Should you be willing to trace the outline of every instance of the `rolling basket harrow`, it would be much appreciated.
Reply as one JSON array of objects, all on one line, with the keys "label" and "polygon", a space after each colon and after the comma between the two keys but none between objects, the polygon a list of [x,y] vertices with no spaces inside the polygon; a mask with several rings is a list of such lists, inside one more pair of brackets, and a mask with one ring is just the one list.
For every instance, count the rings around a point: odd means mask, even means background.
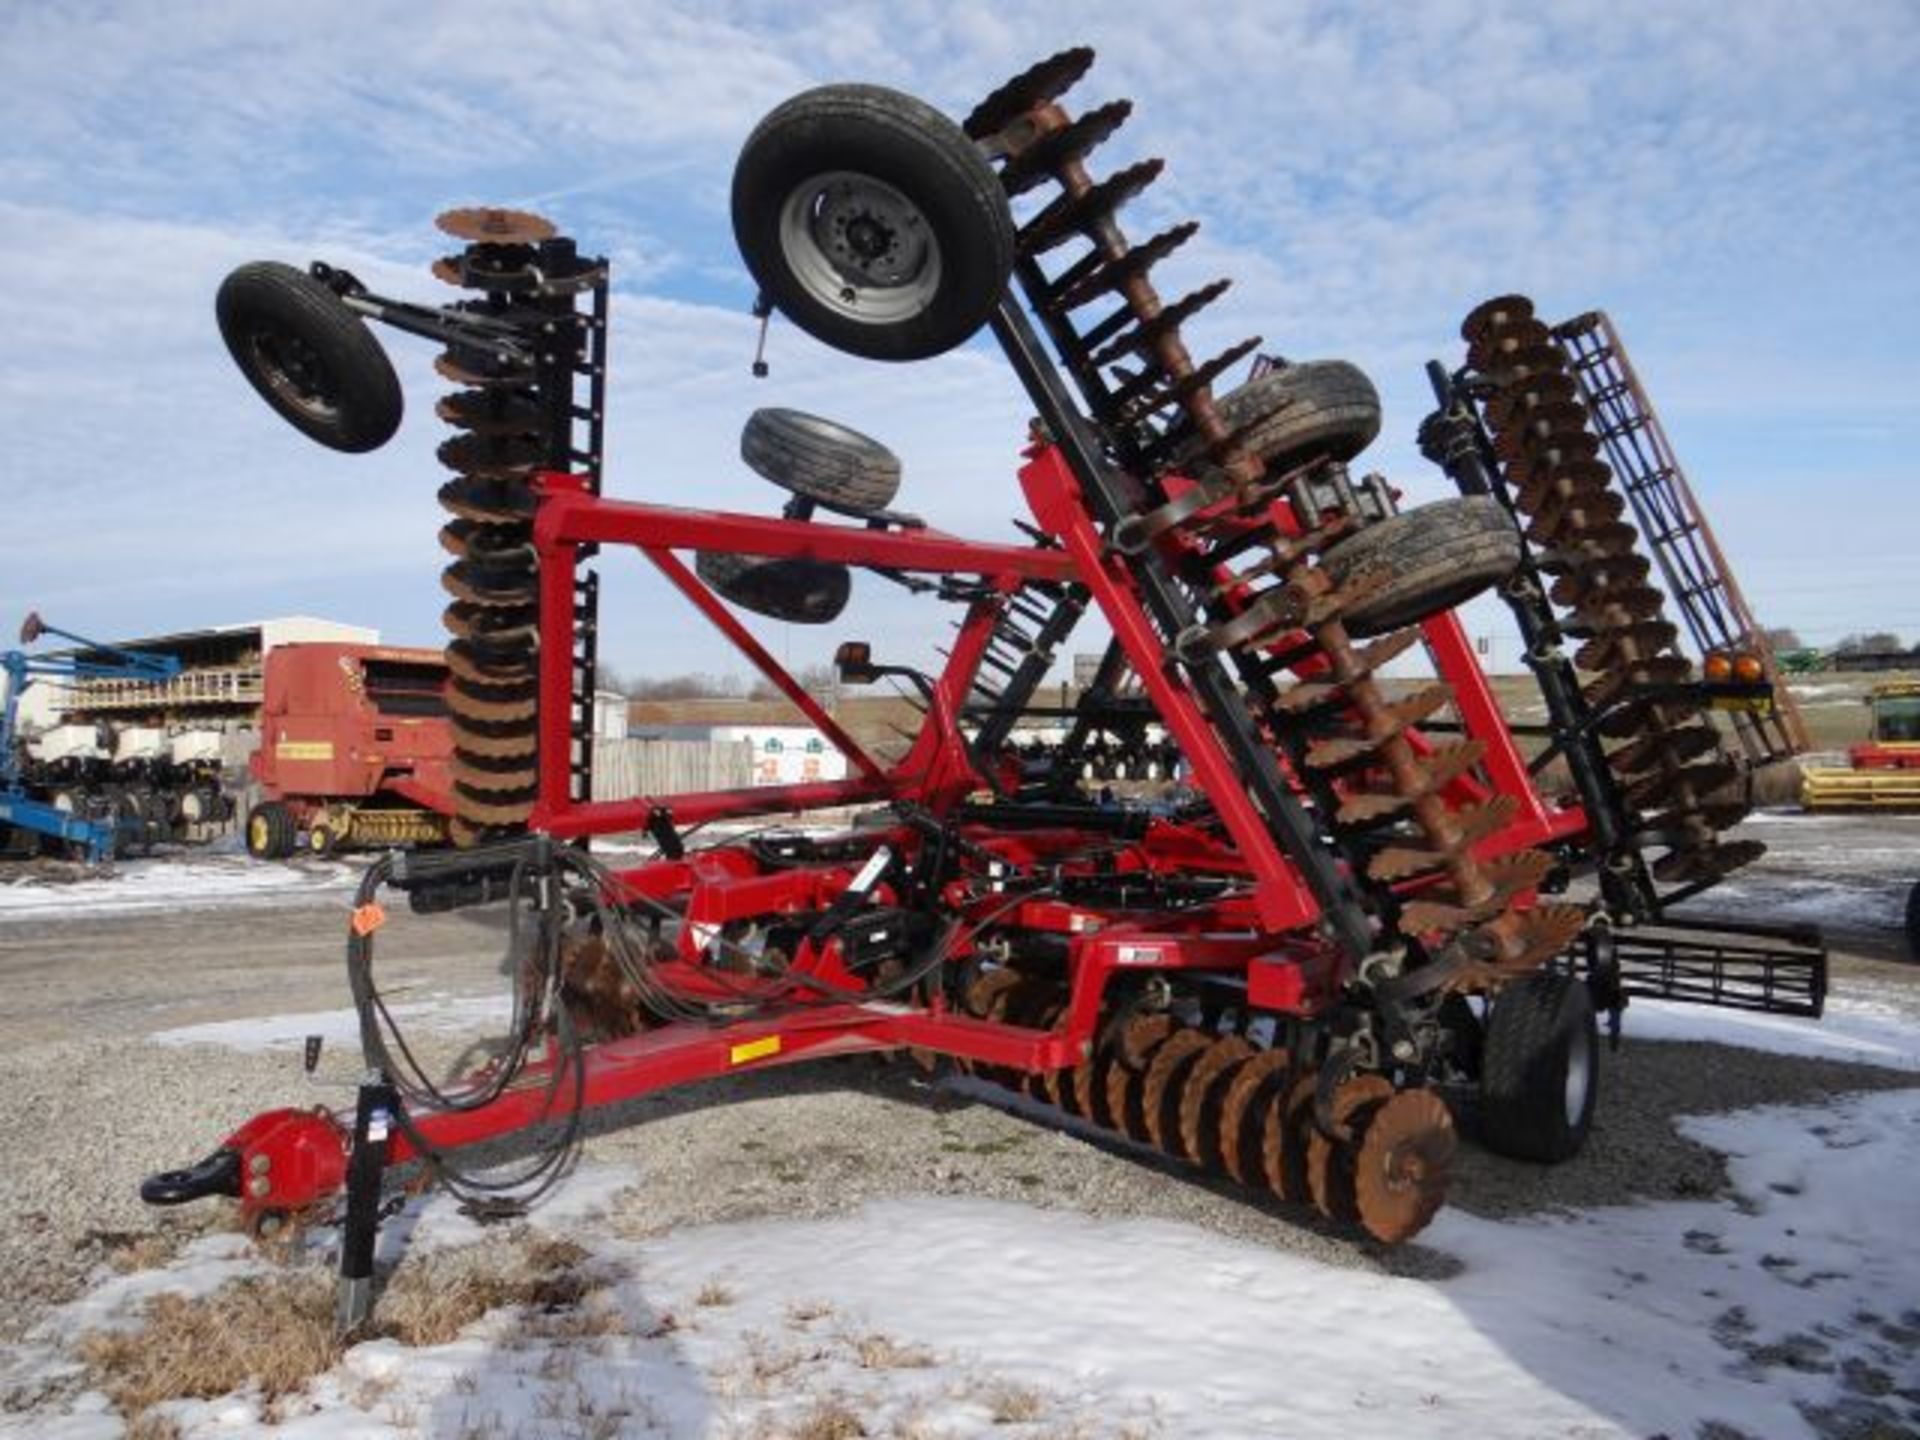
[{"label": "rolling basket harrow", "polygon": [[[1438,404],[1420,439],[1461,495],[1397,513],[1388,486],[1348,471],[1381,424],[1373,385],[1346,362],[1256,363],[1242,384],[1215,393],[1258,340],[1197,360],[1181,327],[1228,289],[1222,280],[1166,302],[1154,274],[1197,227],[1129,240],[1118,212],[1160,173],[1157,160],[1098,176],[1090,156],[1129,116],[1125,100],[1073,114],[1062,102],[1094,57],[1069,50],[995,90],[959,127],[912,98],[866,85],[812,90],[773,111],[747,141],[733,180],[734,230],[763,302],[830,344],[873,360],[915,361],[990,329],[1036,411],[1020,472],[1029,545],[966,541],[892,510],[901,470],[884,446],[817,417],[762,409],[747,424],[742,457],[791,495],[778,519],[612,500],[601,495],[609,274],[540,218],[508,210],[456,210],[439,223],[463,248],[432,267],[463,298],[436,308],[376,297],[343,271],[250,265],[222,287],[220,324],[241,369],[285,418],[336,449],[372,449],[400,422],[400,390],[365,318],[443,342],[446,589],[457,847],[384,856],[367,872],[350,927],[349,964],[370,1070],[354,1116],[282,1109],[249,1120],[199,1165],[147,1181],[155,1204],[229,1194],[257,1224],[343,1215],[343,1320],[365,1316],[384,1170],[412,1161],[474,1203],[496,1209],[559,1177],[586,1109],[737,1068],[872,1051],[912,1050],[1392,1243],[1415,1235],[1443,1203],[1463,1093],[1489,1145],[1540,1162],[1574,1154],[1590,1126],[1598,1077],[1597,1019],[1638,993],[1818,1014],[1826,976],[1817,936],[1794,930],[1701,931],[1664,913],[1760,852],[1729,838],[1747,766],[1709,709],[1765,710],[1773,688],[1759,661],[1704,682],[1686,657],[1577,381],[1578,353],[1511,296],[1469,314],[1464,367],[1431,366]],[[593,801],[588,719],[599,614],[594,562],[606,547],[634,547],[849,759],[848,779],[728,792]],[[515,1019],[506,1056],[448,1089],[420,1074],[381,1001],[372,958],[388,889],[422,910],[510,899],[517,918]],[[836,655],[845,682],[905,681],[925,707],[909,751],[890,765],[868,753],[751,635],[736,610],[813,624],[838,618],[858,569],[960,612],[940,673],[880,662],[858,641]],[[1491,587],[1511,605],[1547,706],[1546,753],[1525,759],[1453,610]],[[1114,752],[1140,754],[1151,724],[1190,782],[1162,806],[1097,804],[1082,779]],[[1038,700],[1058,650],[1092,610],[1114,637],[1095,678],[1064,711]],[[766,832],[694,846],[692,831],[718,821],[867,806],[852,828]],[[540,1138],[517,1176],[463,1167],[461,1148],[521,1132]],[[588,851],[590,836],[639,830],[654,838],[655,859],[615,869]],[[1425,651],[1435,678],[1409,685],[1382,678],[1390,660]],[[1062,722],[1065,739],[1039,752],[1016,729],[1039,715]],[[1557,760],[1574,793],[1550,800],[1539,777]]]}]

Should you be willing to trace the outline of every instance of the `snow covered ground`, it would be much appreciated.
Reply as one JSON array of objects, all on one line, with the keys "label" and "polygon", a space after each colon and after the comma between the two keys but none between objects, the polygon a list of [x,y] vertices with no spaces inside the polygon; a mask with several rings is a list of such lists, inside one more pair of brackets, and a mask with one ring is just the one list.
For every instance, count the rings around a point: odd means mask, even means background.
[{"label": "snow covered ground", "polygon": [[[145,1434],[190,1437],[428,1437],[801,1436],[1231,1436],[1750,1437],[1920,1436],[1920,1087],[1681,1120],[1685,1135],[1728,1156],[1732,1195],[1496,1219],[1449,1208],[1421,1238],[1428,1264],[1335,1265],[1171,1219],[1101,1217],[951,1193],[881,1200],[831,1218],[688,1226],[659,1233],[659,1166],[588,1165],[533,1217],[536,1227],[586,1245],[595,1288],[573,1308],[492,1311],[448,1343],[410,1349],[391,1339],[359,1344],[303,1392],[270,1405],[254,1392],[172,1403]],[[133,1325],[157,1293],[210,1294],[232,1278],[276,1271],[235,1236],[207,1234],[164,1265],[98,1280],[0,1357],[0,1435],[106,1438],[126,1432],[104,1395],[85,1387],[73,1344],[85,1332]],[[1898,924],[1892,905],[1920,856],[1920,818],[1886,820],[1864,844],[1857,819],[1769,813],[1751,823],[1775,853],[1715,900],[1766,905],[1766,917]],[[268,866],[205,852],[121,865],[110,878],[0,885],[0,923],[180,910],[347,904],[352,865]],[[1885,965],[1846,972],[1823,1022],[1635,1003],[1627,1018],[1628,1041],[1692,1039],[1920,1071],[1920,1007],[1904,970]],[[277,1013],[170,1028],[148,1037],[179,1058],[195,1045],[277,1055],[314,1033],[349,1051],[357,1028],[351,1009],[310,1009],[279,995]],[[383,1244],[404,1267],[456,1246],[509,1244],[434,1198],[387,1225]],[[505,1001],[442,989],[434,970],[397,1007],[408,1027],[464,1035],[498,1028]]]},{"label": "snow covered ground", "polygon": [[339,896],[343,904],[358,881],[360,869],[350,863],[303,860],[297,864],[259,862],[236,850],[207,849],[118,862],[109,869],[70,879],[65,868],[54,873],[12,866],[0,871],[0,924],[24,921],[40,922],[161,911],[278,907]]},{"label": "snow covered ground", "polygon": [[[1920,1195],[1920,1088],[1683,1120],[1685,1134],[1728,1155],[1735,1194],[1720,1200],[1651,1203],[1497,1222],[1448,1209],[1419,1242],[1452,1262],[1438,1280],[1327,1265],[1167,1220],[1105,1219],[974,1198],[928,1197],[877,1202],[841,1219],[751,1222],[651,1234],[646,1175],[606,1164],[583,1169],[533,1220],[586,1246],[599,1287],[568,1314],[494,1311],[445,1344],[411,1350],[390,1339],[360,1344],[303,1394],[269,1408],[247,1393],[165,1406],[180,1435],[335,1440],[350,1436],[1291,1436],[1682,1437],[1896,1436],[1920,1432]],[[198,1295],[268,1265],[220,1235],[199,1239],[166,1268],[112,1277],[56,1314],[0,1365],[0,1392],[61,1394],[53,1409],[0,1417],[0,1434],[103,1438],[123,1433],[102,1395],[57,1386],[80,1332],[133,1323],[141,1303],[163,1289]],[[1631,1016],[1636,1036],[1708,1038],[1786,1053],[1832,1054],[1920,1070],[1920,1025],[1871,1005],[1841,1006],[1825,1025],[1639,1004]],[[384,1243],[407,1262],[488,1236],[437,1198],[389,1225]],[[229,1036],[215,1026],[169,1032],[168,1043],[270,1043],[326,1028],[326,1016],[303,1015]]]},{"label": "snow covered ground", "polygon": [[[731,1225],[641,1240],[620,1239],[621,1219],[645,1211],[645,1178],[605,1168],[581,1174],[535,1222],[587,1244],[606,1285],[581,1303],[590,1316],[574,1327],[496,1311],[449,1344],[411,1351],[390,1340],[360,1346],[267,1425],[258,1400],[239,1395],[166,1407],[182,1436],[697,1435],[794,1435],[830,1415],[856,1416],[863,1429],[818,1430],[830,1435],[1506,1437],[1787,1436],[1909,1433],[1920,1412],[1920,1266],[1911,1241],[1920,1206],[1891,1182],[1920,1168],[1920,1092],[1909,1090],[1686,1122],[1689,1135],[1730,1154],[1737,1195],[1726,1202],[1662,1203],[1502,1224],[1444,1211],[1424,1242],[1459,1261],[1458,1273],[1436,1282],[1330,1267],[1163,1221],[1111,1221],[978,1200],[928,1198],[875,1204],[846,1219]],[[58,1369],[63,1339],[126,1318],[161,1287],[197,1294],[264,1263],[242,1255],[231,1237],[207,1238],[165,1270],[118,1278],[57,1316],[10,1360],[12,1385],[30,1368]],[[62,1416],[0,1417],[0,1434],[108,1438],[121,1432],[99,1396],[81,1394]],[[474,1238],[474,1227],[435,1200],[411,1229],[412,1254]]]}]

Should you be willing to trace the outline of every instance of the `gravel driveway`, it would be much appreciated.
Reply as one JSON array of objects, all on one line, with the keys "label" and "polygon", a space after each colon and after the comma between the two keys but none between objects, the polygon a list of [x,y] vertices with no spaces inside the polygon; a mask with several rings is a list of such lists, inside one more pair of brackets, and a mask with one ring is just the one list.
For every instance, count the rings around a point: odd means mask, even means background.
[{"label": "gravel driveway", "polygon": [[[15,1301],[0,1318],[0,1336],[15,1337],[117,1253],[222,1223],[215,1206],[154,1214],[136,1200],[142,1175],[197,1159],[243,1118],[272,1105],[348,1104],[350,1090],[319,1087],[301,1073],[297,1042],[253,1050],[151,1038],[184,1027],[344,1009],[344,892],[334,889],[266,905],[48,921],[40,918],[0,923],[0,978],[9,1000],[0,1016],[0,1081],[9,1099],[0,1128],[11,1163],[0,1171],[0,1284]],[[645,1178],[645,1229],[774,1215],[823,1215],[889,1194],[978,1194],[1095,1213],[1175,1218],[1344,1264],[1429,1274],[1445,1259],[1416,1245],[1388,1253],[1330,1232],[1311,1217],[1213,1183],[1084,1128],[1046,1129],[1012,1112],[1018,1104],[976,1081],[930,1084],[912,1066],[856,1059],[714,1081],[629,1104],[596,1123],[591,1156],[634,1164]],[[1500,1159],[1468,1144],[1457,1170],[1452,1202],[1482,1215],[1718,1193],[1726,1181],[1719,1156],[1675,1133],[1674,1116],[1916,1083],[1909,1073],[1697,1043],[1632,1042],[1609,1060],[1593,1141],[1578,1160],[1549,1171]],[[460,914],[399,922],[383,933],[381,968],[393,997],[426,1008],[499,992],[501,935],[493,917]],[[1920,1015],[1920,969],[1857,953],[1836,960],[1836,988]],[[332,1044],[320,1072],[344,1088],[356,1073],[355,1046]],[[443,1032],[428,1044],[450,1058],[462,1039]],[[240,1023],[225,1038],[246,1043],[251,1027]]]}]

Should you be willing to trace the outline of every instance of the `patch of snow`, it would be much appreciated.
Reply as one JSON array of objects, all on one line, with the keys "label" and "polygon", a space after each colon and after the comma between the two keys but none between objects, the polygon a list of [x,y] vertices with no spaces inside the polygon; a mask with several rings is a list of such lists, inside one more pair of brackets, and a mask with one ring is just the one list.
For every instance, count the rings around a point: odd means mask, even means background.
[{"label": "patch of snow", "polygon": [[[147,1038],[164,1046],[212,1045],[251,1054],[300,1047],[308,1036],[319,1035],[329,1048],[344,1044],[358,1046],[360,1035],[358,1011],[349,1008],[201,1023],[154,1032]],[[389,1011],[407,1032],[419,1029],[454,1034],[503,1029],[512,1019],[512,998],[505,993],[459,996],[437,991],[426,999],[388,1004]]]},{"label": "patch of snow", "polygon": [[29,873],[0,881],[0,923],[168,911],[275,905],[348,894],[358,882],[360,869],[348,863],[304,861],[297,865],[256,861],[243,855],[186,852],[182,855],[118,862],[109,870],[74,881],[52,881]]},{"label": "patch of snow", "polygon": [[1920,1021],[1911,1010],[1886,1003],[1830,997],[1821,1020],[1720,1009],[1657,1000],[1634,999],[1625,1013],[1622,1029],[1626,1040],[1705,1041],[1777,1053],[1853,1061],[1909,1070],[1920,1070]]},{"label": "patch of snow", "polygon": [[[1755,1436],[1810,1436],[1810,1412],[1897,1425],[1902,1413],[1874,1398],[1911,1363],[1901,1338],[1920,1288],[1907,1181],[1920,1163],[1920,1089],[1683,1121],[1687,1134],[1730,1155],[1731,1201],[1647,1204],[1504,1222],[1445,1211],[1421,1242],[1459,1259],[1462,1270],[1437,1283],[1321,1264],[1170,1221],[1098,1219],[992,1201],[931,1197],[874,1203],[846,1218],[714,1226],[639,1242],[583,1224],[633,1180],[627,1172],[583,1170],[589,1209],[544,1211],[534,1222],[587,1244],[609,1287],[585,1301],[592,1323],[569,1334],[564,1317],[495,1313],[447,1345],[408,1351],[387,1340],[362,1345],[269,1423],[246,1395],[167,1407],[183,1435],[318,1439],[458,1433],[787,1434],[821,1405],[841,1403],[875,1435],[912,1424],[929,1436],[1017,1435],[1051,1430],[1213,1437],[1601,1437],[1694,1434],[1715,1423]],[[36,1414],[31,1434],[102,1434],[84,1396],[62,1417]],[[426,1241],[447,1206],[432,1203],[414,1234]]]}]

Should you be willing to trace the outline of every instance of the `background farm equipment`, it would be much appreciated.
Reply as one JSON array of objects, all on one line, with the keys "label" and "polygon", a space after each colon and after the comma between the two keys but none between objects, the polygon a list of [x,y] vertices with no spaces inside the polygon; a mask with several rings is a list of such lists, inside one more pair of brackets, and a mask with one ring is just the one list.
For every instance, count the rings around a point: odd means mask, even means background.
[{"label": "background farm equipment", "polygon": [[[454,850],[376,859],[353,911],[348,964],[372,1073],[353,1116],[275,1110],[247,1122],[198,1166],[148,1180],[155,1204],[228,1194],[260,1226],[324,1212],[344,1195],[343,1316],[365,1315],[383,1169],[413,1160],[483,1211],[562,1175],[586,1108],[744,1067],[899,1048],[937,1057],[1113,1133],[1395,1242],[1417,1233],[1444,1200],[1461,1095],[1495,1149],[1545,1163],[1577,1152],[1591,1123],[1600,1067],[1597,1019],[1639,994],[1817,1015],[1825,993],[1824,951],[1804,930],[1703,931],[1666,913],[1760,853],[1724,833],[1744,814],[1743,771],[1786,748],[1765,663],[1733,625],[1711,635],[1725,675],[1696,674],[1652,577],[1656,562],[1624,515],[1639,501],[1609,460],[1611,373],[1511,296],[1469,314],[1465,366],[1431,368],[1438,405],[1420,438],[1460,495],[1395,514],[1391,490],[1348,473],[1381,425],[1372,383],[1341,360],[1271,365],[1215,398],[1257,339],[1196,360],[1180,327],[1227,289],[1222,281],[1163,302],[1151,273],[1195,232],[1185,223],[1134,245],[1116,212],[1159,174],[1157,160],[1096,178],[1087,158],[1129,115],[1123,100],[1074,116],[1060,102],[1094,57],[1070,50],[1009,81],[957,127],[913,98],[863,85],[816,89],[774,110],[749,137],[733,179],[734,230],[764,302],[832,345],[875,360],[917,360],[989,328],[1037,413],[1019,472],[1030,544],[992,545],[944,534],[891,509],[899,476],[875,442],[817,417],[759,411],[742,453],[791,497],[779,519],[616,501],[600,495],[608,273],[540,218],[506,210],[456,210],[439,223],[463,247],[433,267],[463,298],[443,308],[387,300],[336,269],[245,266],[222,287],[222,333],[255,388],[300,429],[344,451],[380,444],[399,422],[398,385],[364,318],[442,341],[444,445]],[[846,780],[594,802],[582,727],[599,621],[592,561],[604,546],[633,546],[850,760]],[[419,910],[511,898],[529,919],[509,1046],[490,1067],[446,1089],[418,1071],[382,1007],[373,956],[391,891]],[[806,624],[835,620],[861,571],[958,612],[958,631],[937,674],[847,641],[836,656],[843,684],[901,681],[925,708],[909,753],[889,766],[864,751],[750,633],[736,609]],[[1492,586],[1513,609],[1547,707],[1544,754],[1525,759],[1452,610]],[[1150,726],[1176,748],[1190,793],[1157,807],[1104,803],[1084,783],[1091,747]],[[1113,634],[1107,657],[1068,715],[1038,703],[1056,654],[1091,610]],[[868,806],[855,825],[690,844],[711,822]],[[513,1177],[469,1169],[461,1147],[536,1128],[550,1141]],[[656,858],[615,870],[587,849],[594,834],[649,833]],[[1036,714],[1067,730],[1055,751],[1031,754],[1016,731]],[[1406,687],[1381,672],[1421,649],[1435,676]],[[1735,596],[1716,552],[1693,599]],[[1651,539],[1670,549],[1704,533],[1693,511]],[[1677,471],[1658,464],[1638,499],[1668,504]],[[1557,761],[1573,793],[1543,793]]]},{"label": "background farm equipment", "polygon": [[1812,767],[1803,771],[1801,797],[1805,809],[1920,809],[1920,681],[1893,681],[1876,684],[1867,699],[1871,717],[1869,739],[1848,748],[1848,767]]},{"label": "background farm equipment", "polygon": [[0,656],[7,691],[0,705],[0,851],[17,856],[34,854],[47,842],[59,844],[95,863],[166,837],[177,803],[175,791],[193,789],[197,775],[191,766],[175,767],[165,733],[147,730],[114,732],[94,723],[51,725],[30,740],[21,736],[19,720],[23,692],[31,681],[78,682],[100,679],[165,680],[178,673],[178,662],[170,656],[107,647],[47,624],[31,613],[20,628],[20,643],[27,646],[49,635],[75,643],[85,654],[34,654],[12,649]]},{"label": "background farm equipment", "polygon": [[266,796],[250,810],[245,834],[248,851],[258,858],[281,859],[299,849],[323,857],[340,848],[444,843],[453,806],[450,770],[452,743],[445,698],[449,670],[441,651],[321,642],[280,646],[266,657],[260,739],[249,768]]}]

